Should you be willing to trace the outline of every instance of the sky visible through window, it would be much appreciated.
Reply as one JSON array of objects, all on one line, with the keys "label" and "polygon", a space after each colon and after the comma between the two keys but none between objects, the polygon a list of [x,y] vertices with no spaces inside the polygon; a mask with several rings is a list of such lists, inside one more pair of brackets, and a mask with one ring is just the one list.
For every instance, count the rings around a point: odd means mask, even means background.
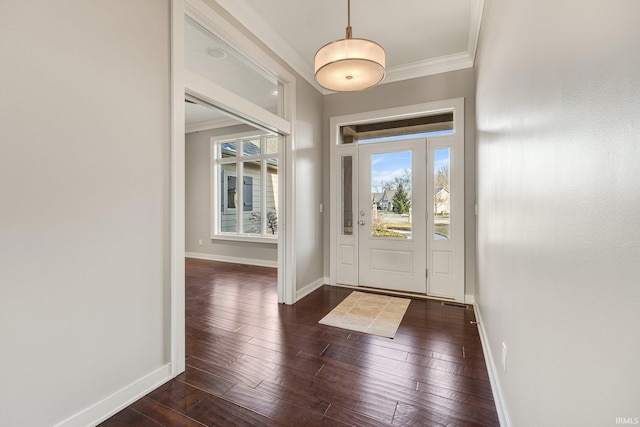
[{"label": "sky visible through window", "polygon": [[[411,151],[398,151],[376,154],[372,156],[371,174],[372,192],[375,193],[380,186],[380,183],[392,182],[397,177],[403,177],[405,170],[411,170]],[[448,150],[434,150],[434,171],[438,171],[442,165],[448,165]]]},{"label": "sky visible through window", "polygon": [[364,143],[387,142],[401,140],[411,138],[423,138],[437,136],[447,135],[451,135],[455,132],[451,129],[447,130],[437,131],[432,131],[420,133],[406,134],[402,134],[390,136],[381,137],[365,138],[359,139],[358,144]]}]

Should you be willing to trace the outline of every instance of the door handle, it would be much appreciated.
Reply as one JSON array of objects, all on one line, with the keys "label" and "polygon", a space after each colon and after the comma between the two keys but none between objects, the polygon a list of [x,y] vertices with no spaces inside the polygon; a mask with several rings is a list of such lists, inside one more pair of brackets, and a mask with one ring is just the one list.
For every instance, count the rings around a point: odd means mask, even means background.
[{"label": "door handle", "polygon": [[359,225],[365,225],[365,221],[364,220],[360,220],[359,222],[358,220]]}]

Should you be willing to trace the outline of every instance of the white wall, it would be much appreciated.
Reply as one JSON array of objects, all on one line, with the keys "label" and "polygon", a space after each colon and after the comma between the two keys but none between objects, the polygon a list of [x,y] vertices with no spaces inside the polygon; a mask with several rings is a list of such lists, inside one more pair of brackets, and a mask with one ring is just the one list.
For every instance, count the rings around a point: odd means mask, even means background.
[{"label": "white wall", "polygon": [[0,334],[0,424],[8,426],[48,426],[64,421],[169,363],[169,39],[169,1],[150,0],[68,1],[60,2],[25,0],[0,3],[0,79],[2,86],[0,101]]},{"label": "white wall", "polygon": [[[473,69],[466,69],[426,77],[385,84],[361,92],[339,93],[325,96],[324,107],[324,141],[323,148],[324,168],[327,185],[324,190],[325,212],[329,212],[328,205],[330,198],[328,185],[329,169],[329,121],[331,117],[444,100],[463,97],[465,101],[465,294],[473,295],[475,283],[475,217],[474,213],[475,195],[475,85]],[[325,276],[329,277],[329,216],[325,215],[324,238],[325,242],[324,259]]]},{"label": "white wall", "polygon": [[[250,131],[255,129],[247,125],[241,125],[212,130],[190,133],[185,136],[186,176],[185,194],[186,204],[186,252],[207,258],[241,262],[250,262],[257,265],[277,265],[277,244],[211,240],[211,159],[210,142],[212,137]],[[198,244],[201,239],[204,245]]]},{"label": "white wall", "polygon": [[502,341],[507,344],[507,371],[497,370],[512,426],[616,426],[616,417],[640,417],[640,340],[637,333],[640,322],[640,48],[640,2],[629,0],[606,2],[591,0],[578,2],[490,0],[486,6],[477,61],[478,225],[478,288],[476,293],[493,357],[500,363]]}]

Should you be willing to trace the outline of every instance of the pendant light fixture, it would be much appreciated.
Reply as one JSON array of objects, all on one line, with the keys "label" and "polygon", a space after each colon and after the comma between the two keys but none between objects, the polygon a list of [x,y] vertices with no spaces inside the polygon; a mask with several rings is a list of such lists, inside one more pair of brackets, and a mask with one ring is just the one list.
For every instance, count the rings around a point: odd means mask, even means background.
[{"label": "pendant light fixture", "polygon": [[334,91],[358,91],[374,86],[381,82],[385,75],[385,50],[377,43],[367,39],[353,38],[350,22],[350,0],[348,0],[348,24],[346,28],[346,38],[329,43],[320,48],[315,55],[314,60],[316,81],[325,88]]}]

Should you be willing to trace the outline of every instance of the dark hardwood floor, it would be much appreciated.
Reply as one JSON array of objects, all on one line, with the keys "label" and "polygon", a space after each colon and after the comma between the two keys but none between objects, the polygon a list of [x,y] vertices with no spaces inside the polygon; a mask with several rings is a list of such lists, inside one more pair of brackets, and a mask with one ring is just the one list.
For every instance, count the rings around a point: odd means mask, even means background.
[{"label": "dark hardwood floor", "polygon": [[499,426],[477,328],[469,322],[474,320],[473,310],[443,305],[438,301],[412,300],[394,340],[321,325],[316,323],[350,293],[348,289],[324,286],[291,307],[277,304],[275,269],[189,259],[186,263],[186,371],[101,424],[105,427],[120,426],[347,426]]}]

